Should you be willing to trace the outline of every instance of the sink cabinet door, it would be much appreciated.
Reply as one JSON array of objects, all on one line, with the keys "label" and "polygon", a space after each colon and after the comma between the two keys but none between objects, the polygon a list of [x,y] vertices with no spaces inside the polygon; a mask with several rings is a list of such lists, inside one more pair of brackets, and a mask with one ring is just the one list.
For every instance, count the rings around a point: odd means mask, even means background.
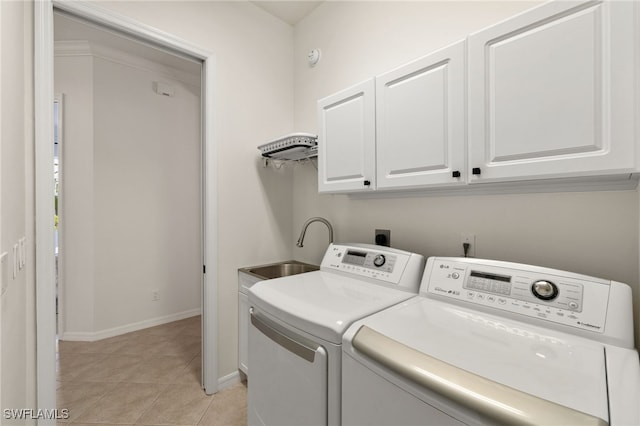
[{"label": "sink cabinet door", "polygon": [[238,276],[238,361],[238,367],[241,372],[248,376],[248,335],[250,314],[249,309],[248,297],[247,293],[249,288],[254,284],[261,279],[239,271]]},{"label": "sink cabinet door", "polygon": [[634,23],[638,3],[629,1],[596,1],[592,2],[549,2],[472,35],[468,38],[469,58],[469,161],[470,183],[628,173],[636,170],[636,153],[634,132],[635,114],[635,40]]},{"label": "sink cabinet door", "polygon": [[238,346],[238,367],[244,374],[248,376],[248,338],[249,316],[249,309],[248,296],[245,294],[239,293],[239,298],[238,307],[239,311],[238,316],[239,339]]},{"label": "sink cabinet door", "polygon": [[461,41],[396,69],[376,77],[376,117],[377,189],[395,189],[458,185],[465,183],[465,42]]}]

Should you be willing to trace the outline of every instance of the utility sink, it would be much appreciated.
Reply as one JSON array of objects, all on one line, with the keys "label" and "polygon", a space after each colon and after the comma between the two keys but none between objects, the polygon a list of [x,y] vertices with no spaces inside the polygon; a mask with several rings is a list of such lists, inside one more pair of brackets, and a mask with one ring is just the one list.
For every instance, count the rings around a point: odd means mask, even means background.
[{"label": "utility sink", "polygon": [[293,260],[290,260],[266,265],[244,268],[240,271],[253,275],[262,279],[272,279],[319,270],[319,266],[305,263]]}]

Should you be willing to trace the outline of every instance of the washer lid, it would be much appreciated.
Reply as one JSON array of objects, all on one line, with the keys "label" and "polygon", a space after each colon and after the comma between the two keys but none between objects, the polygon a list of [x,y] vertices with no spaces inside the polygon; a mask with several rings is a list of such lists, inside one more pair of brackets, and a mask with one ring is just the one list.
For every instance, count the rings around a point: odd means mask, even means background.
[{"label": "washer lid", "polygon": [[344,335],[343,350],[354,357],[364,357],[352,345],[352,339],[362,325],[407,347],[453,366],[508,387],[604,420],[609,419],[604,347],[588,340],[455,306],[422,297],[415,298],[355,323]]},{"label": "washer lid", "polygon": [[327,341],[337,344],[341,344],[343,333],[354,321],[415,296],[415,294],[409,292],[382,286],[364,280],[347,277],[331,272],[316,271],[307,273],[260,282],[252,286],[249,291],[249,303],[294,327]]}]

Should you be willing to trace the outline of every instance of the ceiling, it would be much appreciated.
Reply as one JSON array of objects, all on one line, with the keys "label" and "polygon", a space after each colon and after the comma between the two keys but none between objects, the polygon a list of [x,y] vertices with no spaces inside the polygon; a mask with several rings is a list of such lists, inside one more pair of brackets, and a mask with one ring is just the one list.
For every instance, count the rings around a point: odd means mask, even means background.
[{"label": "ceiling", "polygon": [[296,24],[310,13],[324,1],[272,1],[256,0],[250,2],[261,8],[272,15],[292,25]]}]

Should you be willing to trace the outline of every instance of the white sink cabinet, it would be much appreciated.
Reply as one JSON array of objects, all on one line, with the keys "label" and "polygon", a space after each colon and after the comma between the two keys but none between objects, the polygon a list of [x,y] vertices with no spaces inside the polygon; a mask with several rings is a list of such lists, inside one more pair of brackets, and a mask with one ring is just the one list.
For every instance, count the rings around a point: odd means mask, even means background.
[{"label": "white sink cabinet", "polygon": [[238,270],[238,369],[248,377],[248,335],[250,316],[248,298],[248,292],[250,287],[254,284],[264,279]]}]

